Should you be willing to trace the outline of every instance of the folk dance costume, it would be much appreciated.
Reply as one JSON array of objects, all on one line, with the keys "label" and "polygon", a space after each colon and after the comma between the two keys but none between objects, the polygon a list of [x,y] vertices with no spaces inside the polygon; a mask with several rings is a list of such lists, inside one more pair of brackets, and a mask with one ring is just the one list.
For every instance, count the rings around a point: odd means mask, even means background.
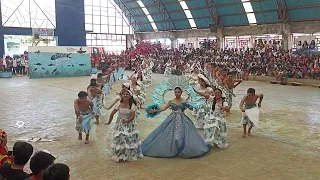
[{"label": "folk dance costume", "polygon": [[164,74],[165,77],[167,77],[172,74],[172,72],[171,63],[167,63],[166,66]]},{"label": "folk dance costume", "polygon": [[228,89],[224,86],[216,79],[214,79],[213,86],[222,91],[224,96],[225,96],[229,106],[229,102],[232,107],[232,98],[237,96],[233,93],[233,88],[232,90]]},{"label": "folk dance costume", "polygon": [[[79,113],[80,115],[79,117],[76,118],[76,126],[75,128],[79,134],[83,132],[85,132],[86,135],[90,134],[91,128],[93,123],[92,122],[92,115],[90,110],[86,110],[88,111],[81,112]],[[82,120],[81,120],[78,118],[81,116],[82,116]]]},{"label": "folk dance costume", "polygon": [[[185,115],[184,111],[188,108],[193,108],[193,104],[202,104],[201,97],[197,97],[192,88],[189,84],[188,77],[182,76],[171,77],[168,81],[164,81],[162,85],[157,87],[153,92],[152,102],[159,104],[167,104],[172,111],[170,115],[166,118],[162,124],[158,127],[143,141],[142,146],[143,155],[151,157],[170,158],[174,157],[191,158],[200,157],[207,153],[210,149],[208,145],[204,141],[197,131],[193,123],[188,116]],[[176,104],[171,101],[165,103],[163,96],[170,90],[176,89],[174,87],[179,87],[185,91],[189,95],[188,102],[184,101],[180,104]]]},{"label": "folk dance costume", "polygon": [[[209,113],[211,106],[212,102],[205,100],[205,102],[201,105],[200,105],[198,110],[195,110],[197,119],[195,125],[198,129],[203,129],[205,124],[205,117],[208,111]],[[200,84],[197,85],[198,91],[211,95],[213,93],[213,89],[209,86],[210,87],[206,87],[206,89],[202,89],[200,88]],[[208,79],[206,78],[201,74],[198,74],[199,78],[204,80],[207,85],[210,85],[210,83]]]},{"label": "folk dance costume", "polygon": [[[190,84],[194,86],[197,86],[198,84],[199,77],[197,76],[200,74],[196,73],[192,73],[189,75],[190,79]],[[192,115],[195,116],[197,115],[197,110],[193,110]]]},{"label": "folk dance costume", "polygon": [[[205,117],[206,122],[205,120],[204,133],[205,141],[207,144],[219,146],[217,147],[221,148],[225,148],[228,146],[227,139],[227,128],[225,116],[224,112],[218,104],[219,103],[215,103],[215,100],[213,96],[210,96],[209,101],[213,102],[212,107],[209,112]],[[228,103],[224,99],[222,102],[222,107],[227,107]]]},{"label": "folk dance costume", "polygon": [[128,123],[122,123],[121,121],[122,119],[126,119],[130,117],[131,112],[136,111],[136,107],[133,103],[131,109],[128,109],[119,107],[119,105],[114,108],[118,111],[118,116],[116,121],[112,127],[111,129],[112,133],[111,148],[112,146],[112,159],[119,163],[120,160],[127,161],[134,161],[138,159],[138,158],[142,158],[143,156],[141,149],[141,144],[139,138],[139,132],[136,125],[135,120],[133,120]]},{"label": "folk dance costume", "polygon": [[249,111],[244,112],[241,119],[241,123],[244,125],[248,125],[249,127],[253,127],[258,124],[259,118],[259,110],[257,106],[255,105],[257,104],[251,105],[249,105],[245,104],[245,109]]},{"label": "folk dance costume", "polygon": [[134,88],[132,85],[132,84],[130,85],[131,89],[130,89],[133,95],[133,97],[137,104],[136,111],[136,118],[141,114],[140,107],[142,105],[145,103],[145,96],[144,98],[141,94],[141,89],[139,85],[136,85]]}]

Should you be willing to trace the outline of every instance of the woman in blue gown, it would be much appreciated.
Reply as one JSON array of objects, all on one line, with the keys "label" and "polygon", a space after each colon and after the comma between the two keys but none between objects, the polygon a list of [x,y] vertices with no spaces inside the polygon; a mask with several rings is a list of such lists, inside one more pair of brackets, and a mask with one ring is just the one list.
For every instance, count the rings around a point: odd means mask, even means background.
[{"label": "woman in blue gown", "polygon": [[164,111],[169,108],[173,111],[164,121],[161,125],[157,128],[143,141],[142,146],[142,151],[145,156],[163,158],[170,158],[178,156],[184,158],[191,158],[203,156],[205,154],[210,150],[208,145],[204,141],[197,131],[196,127],[195,127],[193,122],[184,114],[184,110],[188,109],[192,110],[192,105],[187,104],[185,100],[181,98],[182,90],[180,87],[176,87],[174,90],[176,98],[172,100],[167,104],[159,110],[149,110],[149,113],[152,113]]}]

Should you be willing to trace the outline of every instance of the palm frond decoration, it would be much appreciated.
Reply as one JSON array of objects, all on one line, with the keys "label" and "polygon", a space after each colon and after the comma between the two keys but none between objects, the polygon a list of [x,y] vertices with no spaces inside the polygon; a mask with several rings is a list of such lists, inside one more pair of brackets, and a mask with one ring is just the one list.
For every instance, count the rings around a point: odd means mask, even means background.
[{"label": "palm frond decoration", "polygon": [[194,91],[191,85],[190,84],[190,78],[186,76],[172,76],[168,79],[163,81],[160,85],[156,86],[152,93],[152,100],[151,98],[152,103],[161,105],[166,103],[164,97],[167,92],[170,91],[174,90],[174,88],[179,87],[188,95],[188,100],[187,98],[188,103],[196,107],[200,106],[201,104],[205,103],[203,98],[196,93]]}]

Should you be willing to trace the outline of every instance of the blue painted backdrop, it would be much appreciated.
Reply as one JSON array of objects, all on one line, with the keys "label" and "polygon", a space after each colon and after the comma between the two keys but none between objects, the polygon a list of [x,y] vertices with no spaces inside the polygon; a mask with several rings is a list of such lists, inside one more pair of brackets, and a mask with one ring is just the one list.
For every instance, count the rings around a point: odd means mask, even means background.
[{"label": "blue painted backdrop", "polygon": [[[84,0],[55,0],[56,16],[56,25],[55,34],[58,38],[58,46],[86,46],[85,18],[84,17]],[[32,31],[31,28],[10,28],[2,26],[2,19],[0,15],[0,57],[4,54],[4,35],[32,35]],[[1,9],[0,14],[1,16]]]},{"label": "blue painted backdrop", "polygon": [[91,76],[91,71],[92,71],[90,59],[90,54],[68,53],[39,53],[29,52],[29,62],[30,78],[40,78],[59,77],[63,77],[86,76]]}]

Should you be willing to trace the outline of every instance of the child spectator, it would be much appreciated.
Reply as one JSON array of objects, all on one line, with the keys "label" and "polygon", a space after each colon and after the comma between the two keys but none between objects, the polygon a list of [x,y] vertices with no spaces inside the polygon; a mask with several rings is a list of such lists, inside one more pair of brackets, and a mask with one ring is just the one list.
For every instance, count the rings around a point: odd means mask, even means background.
[{"label": "child spectator", "polygon": [[43,176],[43,180],[69,180],[70,178],[70,170],[68,166],[64,164],[58,163],[51,166],[44,172]]},{"label": "child spectator", "polygon": [[43,151],[40,151],[33,155],[33,156],[30,161],[30,168],[32,172],[31,177],[25,180],[43,180],[43,174],[46,169],[55,162],[55,157],[48,153]]},{"label": "child spectator", "polygon": [[29,175],[23,171],[23,169],[25,165],[29,160],[33,152],[33,146],[30,144],[26,142],[17,142],[14,144],[13,151],[12,160],[13,160],[11,164],[7,162],[0,168],[0,180],[1,178],[1,177],[6,180],[24,180],[30,177],[29,176]]}]

